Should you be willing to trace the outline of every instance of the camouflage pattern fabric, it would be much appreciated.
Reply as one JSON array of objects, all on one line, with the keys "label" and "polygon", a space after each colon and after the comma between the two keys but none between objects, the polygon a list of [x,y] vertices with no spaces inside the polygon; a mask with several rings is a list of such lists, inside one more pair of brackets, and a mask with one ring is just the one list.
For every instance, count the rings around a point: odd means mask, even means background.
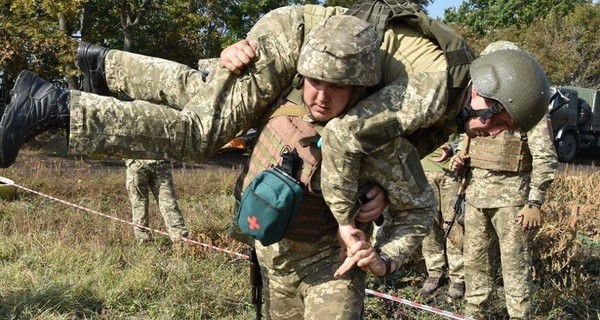
[{"label": "camouflage pattern fabric", "polygon": [[[552,141],[552,136],[549,119],[543,118],[527,135],[527,141],[531,155],[533,168],[531,173],[505,172],[496,172],[472,167],[472,178],[467,189],[466,199],[468,203],[477,208],[496,208],[510,206],[524,205],[529,199],[543,203],[546,198],[546,192],[554,178],[557,162],[555,147]],[[517,132],[505,132],[501,134],[509,136],[513,139],[520,139],[521,135]],[[489,190],[494,190],[493,196],[489,195]]]},{"label": "camouflage pattern fabric", "polygon": [[339,245],[334,235],[324,237],[313,243],[300,242],[284,238],[281,242],[265,247],[256,241],[255,246],[260,265],[263,278],[263,293],[265,306],[268,311],[267,319],[279,319],[283,320],[294,319],[300,320],[305,319],[317,320],[326,319],[362,319],[366,282],[366,273],[358,268],[354,268],[342,277],[334,278],[333,274],[340,264],[338,257]]},{"label": "camouflage pattern fabric", "polygon": [[438,203],[437,212],[433,222],[431,233],[424,238],[422,245],[422,252],[426,265],[429,277],[442,277],[447,269],[447,275],[452,283],[464,283],[464,275],[462,247],[459,247],[451,241],[447,241],[444,237],[447,226],[443,221],[451,221],[454,214],[453,205],[458,191],[460,187],[460,181],[456,180],[451,173],[433,171],[435,172],[425,172],[428,180],[434,191]]},{"label": "camouflage pattern fabric", "polygon": [[[482,315],[492,292],[494,266],[490,266],[490,252],[494,246],[496,236],[500,246],[501,265],[504,284],[507,308],[511,319],[529,319],[531,311],[531,267],[528,234],[513,220],[529,199],[543,203],[545,200],[546,192],[554,178],[557,160],[548,119],[544,118],[526,135],[532,160],[532,173],[501,172],[475,168],[471,169],[472,175],[466,195],[467,203],[465,217],[464,251],[466,288],[465,297],[467,303],[466,312],[471,315]],[[520,133],[514,133],[514,139],[520,139]]]},{"label": "camouflage pattern fabric", "polygon": [[344,115],[329,122],[323,132],[323,150],[324,156],[322,168],[322,185],[327,185],[327,190],[323,190],[327,202],[340,223],[345,225],[352,217],[352,209],[355,205],[356,178],[360,169],[361,158],[369,157],[379,150],[389,148],[396,136],[409,134],[422,127],[431,125],[445,118],[446,106],[446,62],[440,49],[428,39],[405,27],[393,26],[384,35],[382,47],[387,51],[382,55],[383,67],[383,77],[381,86],[386,86],[362,100]]},{"label": "camouflage pattern fabric", "polygon": [[[355,17],[346,15],[335,15],[316,25],[309,33],[301,50],[297,66],[298,73],[306,77],[341,85],[372,86],[378,84],[381,78],[381,69],[372,67],[380,65],[379,45],[377,33],[373,27],[367,22]],[[332,38],[332,34],[337,35]]]},{"label": "camouflage pattern fabric", "polygon": [[[259,58],[240,78],[220,68],[205,80],[199,71],[167,61],[114,50],[110,51],[106,59],[107,82],[111,91],[123,93],[137,101],[129,102],[73,91],[71,97],[70,152],[95,156],[115,156],[127,158],[175,159],[196,162],[203,161],[241,131],[252,126],[265,114],[268,107],[291,83],[303,38],[308,29],[322,18],[345,10],[306,5],[280,8],[264,16],[251,31],[248,37],[257,40]],[[373,140],[372,132],[388,132],[394,136],[394,124],[398,123],[398,130],[409,134],[419,128],[453,118],[454,112],[446,113],[446,61],[441,51],[433,42],[403,25],[393,25],[385,32],[382,45],[382,89],[374,93],[365,101],[351,110],[346,119],[329,128],[340,134],[337,145],[330,141],[324,144],[332,146],[330,154],[345,160],[352,155],[344,152],[349,145],[351,154],[364,149],[369,156],[363,162],[370,175],[361,176],[362,181],[372,180],[381,184],[390,194],[393,223],[379,230],[381,234],[380,250],[400,262],[414,250],[430,230],[431,220],[435,210],[435,201],[420,164],[417,152],[407,140],[400,138]],[[351,200],[348,208],[354,208],[357,186],[355,182],[341,185]],[[322,178],[322,184],[340,186],[336,181],[337,171],[327,169],[328,175]]]},{"label": "camouflage pattern fabric", "polygon": [[[428,183],[422,168],[415,148],[405,138],[397,137],[391,144],[389,148],[382,149],[363,159],[363,166],[358,177],[359,185],[364,185],[368,182],[378,184],[386,190],[389,201],[388,211],[390,220],[386,218],[386,223],[377,229],[375,248],[395,260],[399,266],[421,243],[423,239],[430,231],[437,204],[431,187]],[[321,185],[325,197],[325,189],[329,187],[329,180],[323,178],[323,167],[321,173]]]},{"label": "camouflage pattern fabric", "polygon": [[259,46],[257,52],[258,58],[242,76],[237,76],[222,68],[218,68],[205,80],[202,72],[177,63],[111,49],[106,58],[105,63],[107,83],[112,92],[125,94],[137,101],[129,102],[73,91],[70,105],[71,119],[69,143],[71,153],[95,156],[154,159],[174,159],[199,162],[205,160],[239,133],[252,127],[265,113],[270,105],[291,83],[304,34],[302,7],[286,7],[272,11],[263,17],[249,33],[248,38],[256,40]]},{"label": "camouflage pattern fabric", "polygon": [[[135,160],[131,159],[126,161],[127,170],[126,171],[127,178],[126,183],[132,208],[133,217],[132,222],[142,226],[149,227],[149,216],[148,212],[149,204],[149,192],[151,191],[156,200],[167,230],[171,236],[171,240],[176,240],[179,236],[187,238],[188,234],[183,217],[178,205],[173,179],[171,164],[165,161],[145,160]],[[141,241],[146,241],[150,240],[150,233],[144,229],[134,227],[136,238]]]},{"label": "camouflage pattern fabric", "polygon": [[[494,281],[494,266],[489,262],[494,260],[491,251],[495,246],[496,236],[500,245],[500,253],[502,264],[502,275],[507,308],[510,319],[530,319],[532,298],[531,263],[528,234],[514,221],[522,206],[515,206],[496,208],[477,208],[467,203],[465,212],[464,261],[466,289],[465,296],[466,301],[465,314],[471,316],[484,317],[492,294]],[[488,189],[491,194],[494,189]]]}]

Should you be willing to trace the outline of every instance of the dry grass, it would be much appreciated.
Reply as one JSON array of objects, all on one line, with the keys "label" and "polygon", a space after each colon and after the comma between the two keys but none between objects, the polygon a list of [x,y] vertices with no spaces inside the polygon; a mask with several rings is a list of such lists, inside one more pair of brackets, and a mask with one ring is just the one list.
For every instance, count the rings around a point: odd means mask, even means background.
[{"label": "dry grass", "polygon": [[[167,238],[158,236],[154,243],[143,247],[135,243],[130,226],[58,203],[25,191],[20,191],[16,199],[0,202],[0,318],[13,319],[247,319],[255,317],[250,303],[247,262],[237,257],[196,246],[171,245]],[[600,308],[600,237],[599,233],[600,173],[568,171],[558,176],[549,194],[550,201],[545,205],[546,223],[533,239],[536,293],[536,319],[597,319]],[[124,166],[118,161],[88,161],[41,155],[39,151],[30,150],[23,153],[14,167],[0,171],[0,175],[11,178],[21,185],[121,219],[130,219],[130,209],[124,184],[125,176]],[[231,195],[237,171],[224,166],[176,166],[174,173],[180,204],[192,236],[199,241],[240,252],[244,248],[226,234],[231,218]],[[370,278],[369,287],[415,301],[422,301],[417,292],[426,274],[419,257],[413,257],[411,266],[386,283]],[[440,319],[426,312],[374,297],[367,297],[365,318]],[[438,298],[422,302],[461,314],[464,302],[450,303]],[[151,227],[163,227],[154,202],[151,207]],[[495,306],[501,319],[503,300],[499,299]]]}]

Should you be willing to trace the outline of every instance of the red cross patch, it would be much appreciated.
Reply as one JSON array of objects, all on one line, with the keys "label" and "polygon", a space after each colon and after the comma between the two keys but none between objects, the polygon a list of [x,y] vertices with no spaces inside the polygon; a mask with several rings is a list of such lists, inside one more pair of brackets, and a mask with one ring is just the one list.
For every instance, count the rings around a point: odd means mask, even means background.
[{"label": "red cross patch", "polygon": [[248,220],[250,230],[257,230],[261,228],[260,224],[258,222],[258,218],[255,216],[250,216],[252,217],[247,217],[247,222]]}]

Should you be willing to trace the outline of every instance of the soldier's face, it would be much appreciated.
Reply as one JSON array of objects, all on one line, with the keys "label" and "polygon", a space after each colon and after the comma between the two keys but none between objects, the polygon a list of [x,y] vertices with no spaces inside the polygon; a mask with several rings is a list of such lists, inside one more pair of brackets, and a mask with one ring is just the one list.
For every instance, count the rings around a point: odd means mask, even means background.
[{"label": "soldier's face", "polygon": [[[487,137],[489,136],[493,138],[505,130],[517,130],[517,127],[510,115],[505,111],[493,115],[483,123],[478,116],[469,118],[465,125],[465,132],[470,138],[481,137]],[[475,110],[487,109],[496,102],[485,98],[478,95],[474,89],[471,98],[471,107]]]},{"label": "soldier's face", "polygon": [[309,78],[304,78],[303,95],[304,103],[305,103],[312,118],[317,121],[322,122],[328,121],[342,113],[349,102],[353,87],[348,85],[340,85]]}]

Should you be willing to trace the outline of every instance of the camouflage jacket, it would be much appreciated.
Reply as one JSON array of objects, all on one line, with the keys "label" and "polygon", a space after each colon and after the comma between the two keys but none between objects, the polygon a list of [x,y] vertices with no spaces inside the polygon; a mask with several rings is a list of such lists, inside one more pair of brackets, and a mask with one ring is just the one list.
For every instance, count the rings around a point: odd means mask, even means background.
[{"label": "camouflage jacket", "polygon": [[[457,104],[453,104],[454,110],[448,110],[447,95],[447,65],[443,52],[429,39],[402,25],[392,25],[385,32],[381,48],[384,52],[382,59],[383,77],[378,89],[362,100],[344,115],[330,121],[323,132],[323,146],[322,181],[323,195],[331,210],[339,223],[346,224],[351,221],[356,199],[356,188],[360,171],[370,169],[361,167],[364,157],[390,146],[396,136],[404,136],[414,145],[422,156],[431,152],[433,147],[437,147],[447,141],[448,135],[421,134],[421,129],[425,128],[442,127],[455,132],[454,118],[458,111]],[[390,174],[389,179],[398,179]]]}]

